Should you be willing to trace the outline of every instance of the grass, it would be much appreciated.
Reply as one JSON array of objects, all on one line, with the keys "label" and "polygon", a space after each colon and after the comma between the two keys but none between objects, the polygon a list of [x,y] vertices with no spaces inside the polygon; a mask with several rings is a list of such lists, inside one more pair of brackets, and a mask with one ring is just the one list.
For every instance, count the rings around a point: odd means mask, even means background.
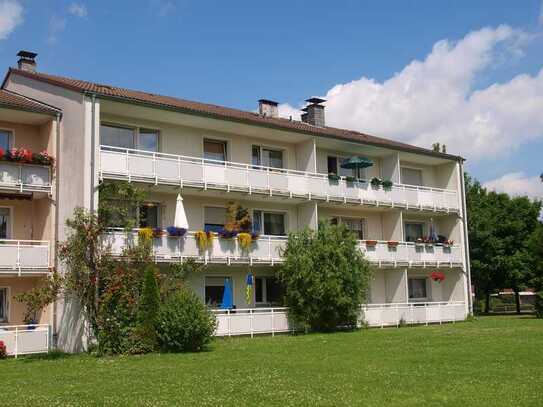
[{"label": "grass", "polygon": [[543,406],[543,321],[529,316],[480,317],[475,321],[440,326],[374,329],[343,333],[269,337],[221,339],[214,342],[209,351],[197,354],[155,354],[142,356],[98,358],[86,355],[30,357],[0,361],[0,377],[2,400],[8,405],[119,405],[292,406],[349,406],[356,405],[379,406],[469,406],[478,405],[511,406]]}]

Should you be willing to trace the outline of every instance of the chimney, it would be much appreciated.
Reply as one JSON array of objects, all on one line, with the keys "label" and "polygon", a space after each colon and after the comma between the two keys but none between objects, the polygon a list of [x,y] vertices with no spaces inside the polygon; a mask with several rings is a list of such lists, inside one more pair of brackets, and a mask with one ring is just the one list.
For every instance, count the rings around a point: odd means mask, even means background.
[{"label": "chimney", "polygon": [[306,100],[309,104],[301,110],[304,112],[301,116],[302,121],[309,124],[319,127],[325,127],[325,121],[324,106],[321,104],[327,101],[318,97],[314,97]]},{"label": "chimney", "polygon": [[36,64],[37,66],[35,59],[37,55],[37,53],[22,50],[18,52],[17,56],[19,57],[18,64],[18,68],[21,70],[32,72],[36,72]]},{"label": "chimney", "polygon": [[274,101],[265,99],[261,99],[257,102],[259,102],[259,114],[263,116],[270,117],[278,117],[278,103]]}]

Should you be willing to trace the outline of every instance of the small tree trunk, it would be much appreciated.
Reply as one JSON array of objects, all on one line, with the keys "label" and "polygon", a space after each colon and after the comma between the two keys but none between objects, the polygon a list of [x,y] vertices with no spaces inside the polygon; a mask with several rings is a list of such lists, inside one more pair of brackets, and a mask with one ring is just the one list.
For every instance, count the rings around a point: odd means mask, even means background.
[{"label": "small tree trunk", "polygon": [[515,297],[516,309],[516,313],[519,314],[521,313],[520,302],[520,295],[519,291],[515,289]]},{"label": "small tree trunk", "polygon": [[490,294],[491,293],[487,292],[485,294],[485,314],[489,314],[490,310]]}]

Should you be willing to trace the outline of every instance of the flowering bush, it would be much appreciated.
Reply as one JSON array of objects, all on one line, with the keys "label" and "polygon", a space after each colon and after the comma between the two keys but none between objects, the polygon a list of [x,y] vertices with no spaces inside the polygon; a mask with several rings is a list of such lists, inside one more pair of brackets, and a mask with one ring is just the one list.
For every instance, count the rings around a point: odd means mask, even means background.
[{"label": "flowering bush", "polygon": [[441,282],[445,280],[445,275],[443,272],[433,271],[430,276],[432,280],[437,282]]},{"label": "flowering bush", "polygon": [[141,240],[146,241],[148,241],[152,239],[154,235],[153,230],[154,229],[148,228],[143,228],[138,231],[138,236]]},{"label": "flowering bush", "polygon": [[38,153],[34,153],[32,156],[32,161],[37,164],[48,165],[53,165],[54,163],[54,158],[50,156],[47,152],[47,151],[43,150],[42,152]]},{"label": "flowering bush", "polygon": [[7,351],[6,346],[4,342],[0,340],[0,359],[4,359],[7,358]]}]

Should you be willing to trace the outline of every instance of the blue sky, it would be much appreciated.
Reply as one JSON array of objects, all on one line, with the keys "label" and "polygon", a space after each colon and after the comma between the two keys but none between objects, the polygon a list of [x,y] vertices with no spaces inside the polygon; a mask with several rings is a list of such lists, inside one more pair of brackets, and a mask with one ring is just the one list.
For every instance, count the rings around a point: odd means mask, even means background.
[{"label": "blue sky", "polygon": [[433,141],[446,142],[449,151],[467,156],[469,171],[493,188],[543,197],[543,185],[537,179],[543,168],[541,157],[543,148],[543,107],[543,22],[541,1],[350,1],[193,1],[155,0],[129,1],[48,1],[0,0],[0,67],[14,65],[19,48],[37,51],[40,71],[251,110],[255,110],[257,98],[266,97],[284,103],[282,113],[295,115],[305,98],[314,95],[327,96],[330,101],[329,116],[331,124],[356,129],[429,147]]}]

